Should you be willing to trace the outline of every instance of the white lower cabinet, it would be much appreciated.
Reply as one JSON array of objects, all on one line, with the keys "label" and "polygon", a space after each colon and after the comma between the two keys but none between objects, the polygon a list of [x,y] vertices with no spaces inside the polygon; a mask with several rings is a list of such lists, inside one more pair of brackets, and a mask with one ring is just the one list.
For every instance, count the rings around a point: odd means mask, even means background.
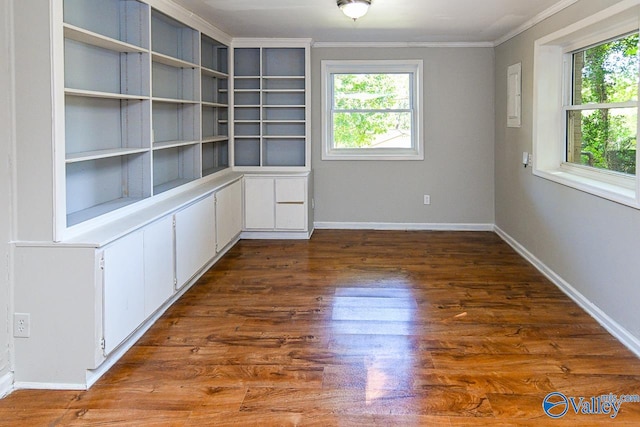
[{"label": "white lower cabinet", "polygon": [[[241,175],[212,181],[211,187],[196,188],[189,194],[135,213],[131,217],[108,223],[75,239],[60,243],[20,242],[15,244],[15,312],[31,314],[31,332],[29,337],[15,340],[15,381],[25,387],[74,388],[83,389],[92,384],[120,355],[120,349],[132,343],[129,338],[150,326],[150,320],[164,307],[189,283],[240,235],[242,218],[242,194]],[[221,235],[217,240],[216,228]]]},{"label": "white lower cabinet", "polygon": [[306,199],[306,185],[307,181],[306,178],[277,178],[275,181],[275,216],[276,220],[275,227],[280,230],[306,230],[306,214],[307,210]]},{"label": "white lower cabinet", "polygon": [[244,182],[245,221],[244,229],[248,231],[308,231],[308,190],[308,178],[304,176],[253,176],[245,175]]},{"label": "white lower cabinet", "polygon": [[174,249],[173,220],[171,214],[143,228],[144,248],[144,273],[145,295],[145,318],[150,316],[168,300],[173,294],[175,290],[175,272]]},{"label": "white lower cabinet", "polygon": [[252,230],[262,230],[260,229],[270,230],[275,228],[275,190],[274,186],[275,178],[250,177],[245,176],[244,181],[245,225],[245,229]]},{"label": "white lower cabinet", "polygon": [[212,194],[175,213],[174,217],[175,225],[176,280],[177,287],[181,288],[206,264],[215,257],[216,252],[215,223],[215,199]]},{"label": "white lower cabinet", "polygon": [[143,232],[136,232],[126,236],[107,246],[103,252],[103,274],[104,338],[105,352],[109,353],[134,331],[145,320],[145,298]]},{"label": "white lower cabinet", "polygon": [[215,214],[216,220],[216,251],[221,251],[232,241],[238,236],[242,229],[242,186],[240,180],[222,189],[216,193],[216,210]]}]

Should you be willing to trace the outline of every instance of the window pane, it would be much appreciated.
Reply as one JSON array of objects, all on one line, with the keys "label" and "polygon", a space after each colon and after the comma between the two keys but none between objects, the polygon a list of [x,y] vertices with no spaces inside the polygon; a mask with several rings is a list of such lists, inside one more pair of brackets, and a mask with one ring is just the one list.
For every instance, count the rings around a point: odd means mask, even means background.
[{"label": "window pane", "polygon": [[611,103],[637,100],[638,86],[638,33],[580,51],[573,54],[574,81],[573,86],[573,105],[579,105],[591,103]]},{"label": "window pane", "polygon": [[637,108],[613,108],[576,111],[569,111],[567,118],[567,162],[574,163],[635,175],[636,164]]},{"label": "window pane", "polygon": [[365,74],[333,74],[334,109],[344,110],[353,109],[410,109],[410,74],[381,74],[367,73]]},{"label": "window pane", "polygon": [[354,148],[412,148],[411,121],[411,112],[401,113],[333,113],[333,148],[339,149]]}]

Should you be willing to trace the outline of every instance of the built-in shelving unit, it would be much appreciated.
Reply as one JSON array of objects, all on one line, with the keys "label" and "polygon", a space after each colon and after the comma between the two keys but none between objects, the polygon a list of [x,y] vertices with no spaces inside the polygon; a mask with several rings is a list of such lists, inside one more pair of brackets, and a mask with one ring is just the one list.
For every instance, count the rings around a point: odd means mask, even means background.
[{"label": "built-in shelving unit", "polygon": [[228,112],[229,106],[228,81],[229,77],[228,70],[228,58],[229,54],[227,46],[203,34],[201,40],[201,88],[202,146],[201,150],[202,164],[202,175],[206,176],[229,167],[229,147]]},{"label": "built-in shelving unit", "polygon": [[65,145],[66,226],[70,227],[222,170],[229,167],[228,49],[226,45],[138,0],[64,0],[63,10],[65,106]]},{"label": "built-in shelving unit", "polygon": [[[149,6],[136,1],[112,0],[100,1],[64,0],[65,96],[65,158],[67,226],[71,226],[151,196],[150,143],[150,73]],[[100,13],[96,14],[95,7],[99,7]]]},{"label": "built-in shelving unit", "polygon": [[[274,220],[265,225],[248,223],[249,237],[309,238],[312,221],[309,198],[312,183],[309,170],[292,173],[265,171],[248,188],[267,190],[257,198],[244,196],[244,173],[216,172],[228,167],[233,155],[233,79],[229,79],[231,37],[174,3],[166,0],[58,0],[29,2],[28,7],[16,7],[12,14],[17,40],[28,44],[34,52],[15,56],[16,94],[16,135],[30,140],[16,147],[16,192],[22,195],[15,205],[20,221],[14,245],[16,294],[12,305],[33,318],[30,338],[16,345],[15,383],[24,386],[86,389],[114,364],[157,318],[240,238],[244,221],[265,214]],[[298,133],[270,128],[286,120],[300,126],[301,116],[268,116],[260,97],[272,95],[261,90],[308,90],[308,84],[287,88],[271,87],[259,76],[257,110],[259,145],[279,135],[297,138]],[[50,343],[66,343],[53,353]],[[246,210],[244,199],[252,201]],[[263,160],[258,149],[258,165]]]},{"label": "built-in shelving unit", "polygon": [[233,90],[234,118],[233,125],[234,147],[234,165],[242,170],[248,171],[268,169],[309,169],[309,148],[308,144],[309,132],[309,98],[308,45],[284,42],[268,44],[257,47],[243,45],[234,47]]},{"label": "built-in shelving unit", "polygon": [[153,194],[159,194],[190,182],[201,176],[200,163],[200,118],[199,105],[200,99],[199,32],[155,10],[152,10],[151,17],[152,68],[153,136]]}]

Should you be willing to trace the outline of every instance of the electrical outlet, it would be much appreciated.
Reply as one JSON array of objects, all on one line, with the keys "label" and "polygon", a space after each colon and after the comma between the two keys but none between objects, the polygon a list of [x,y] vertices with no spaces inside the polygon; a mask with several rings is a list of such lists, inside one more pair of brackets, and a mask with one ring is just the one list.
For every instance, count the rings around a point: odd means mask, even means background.
[{"label": "electrical outlet", "polygon": [[430,205],[431,201],[430,203],[430,195],[424,195],[424,205]]},{"label": "electrical outlet", "polygon": [[14,313],[14,320],[13,327],[14,331],[13,333],[14,337],[19,338],[28,338],[30,335],[30,314],[26,313]]}]

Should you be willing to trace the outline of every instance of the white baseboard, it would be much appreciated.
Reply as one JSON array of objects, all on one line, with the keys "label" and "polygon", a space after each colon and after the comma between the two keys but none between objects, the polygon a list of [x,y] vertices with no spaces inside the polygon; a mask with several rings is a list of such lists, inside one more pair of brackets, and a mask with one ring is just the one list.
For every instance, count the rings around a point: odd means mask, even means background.
[{"label": "white baseboard", "polygon": [[567,282],[559,275],[548,267],[540,260],[517,241],[498,226],[495,226],[495,232],[508,244],[517,252],[528,261],[546,277],[583,309],[611,334],[640,358],[640,339],[632,334],[593,303]]},{"label": "white baseboard", "polygon": [[16,381],[14,384],[14,389],[17,390],[87,390],[87,384],[77,383],[79,384],[71,383],[52,383],[30,382],[22,382]]},{"label": "white baseboard", "polygon": [[14,389],[14,377],[12,372],[9,372],[0,377],[0,399],[11,393]]},{"label": "white baseboard", "polygon": [[300,232],[292,232],[270,231],[243,231],[240,236],[241,239],[254,240],[309,240],[313,231],[309,232],[304,231]]},{"label": "white baseboard", "polygon": [[389,223],[367,222],[314,222],[315,229],[353,230],[381,230],[404,231],[494,231],[494,225],[490,224],[474,223],[470,224],[460,223]]}]

